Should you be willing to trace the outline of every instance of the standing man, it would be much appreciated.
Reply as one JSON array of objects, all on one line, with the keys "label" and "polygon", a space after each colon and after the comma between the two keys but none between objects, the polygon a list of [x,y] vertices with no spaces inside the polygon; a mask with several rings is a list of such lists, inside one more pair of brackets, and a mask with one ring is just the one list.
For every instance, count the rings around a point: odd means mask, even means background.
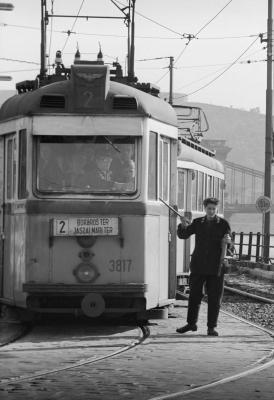
[{"label": "standing man", "polygon": [[184,333],[190,331],[197,331],[197,325],[199,309],[203,295],[203,286],[206,284],[208,299],[208,314],[207,323],[209,336],[218,336],[218,332],[214,329],[217,325],[218,316],[223,293],[224,281],[224,272],[222,266],[222,247],[226,244],[231,242],[230,237],[230,227],[228,222],[224,219],[217,216],[217,211],[218,199],[214,198],[206,198],[203,202],[206,214],[204,217],[194,219],[190,225],[183,216],[176,232],[179,238],[186,239],[195,233],[195,248],[191,258],[190,269],[190,289],[187,320],[187,325],[177,329],[177,333]]}]

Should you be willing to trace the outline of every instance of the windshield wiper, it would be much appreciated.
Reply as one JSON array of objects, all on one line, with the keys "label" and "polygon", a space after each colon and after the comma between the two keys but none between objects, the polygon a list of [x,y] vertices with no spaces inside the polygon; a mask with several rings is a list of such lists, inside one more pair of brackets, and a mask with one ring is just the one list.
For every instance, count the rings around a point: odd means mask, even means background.
[{"label": "windshield wiper", "polygon": [[105,140],[118,152],[120,153],[121,152],[119,148],[113,144],[113,142],[106,136],[104,136]]}]

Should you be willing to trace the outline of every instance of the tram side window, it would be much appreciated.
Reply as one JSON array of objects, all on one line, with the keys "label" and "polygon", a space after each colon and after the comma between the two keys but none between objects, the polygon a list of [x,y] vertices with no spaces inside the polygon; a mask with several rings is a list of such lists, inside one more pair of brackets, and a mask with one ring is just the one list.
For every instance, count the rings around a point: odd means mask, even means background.
[{"label": "tram side window", "polygon": [[19,161],[18,182],[18,199],[23,199],[27,197],[26,180],[26,172],[27,174],[26,168],[27,162],[26,164],[27,152],[27,135],[26,130],[23,130],[19,131]]},{"label": "tram side window", "polygon": [[192,170],[192,181],[191,190],[192,194],[191,199],[191,207],[193,211],[196,211],[197,209],[197,190],[198,182],[197,175],[197,171]]},{"label": "tram side window", "polygon": [[186,174],[184,170],[180,169],[178,171],[178,208],[181,209],[185,209],[185,203],[186,193],[185,189],[186,181]]},{"label": "tram side window", "polygon": [[204,193],[204,173],[199,171],[198,174],[198,209],[199,211],[203,211],[203,207]]},{"label": "tram side window", "polygon": [[219,198],[219,179],[216,177],[214,177],[214,197]]},{"label": "tram side window", "polygon": [[224,187],[225,185],[224,180],[219,179],[219,208],[218,206],[219,210],[219,213],[222,214],[223,214],[224,210]]},{"label": "tram side window", "polygon": [[156,200],[157,198],[157,133],[153,132],[150,132],[149,141],[149,152],[148,169],[148,199],[151,200]]},{"label": "tram side window", "polygon": [[163,143],[163,196],[164,200],[168,200],[169,196],[169,143],[165,141]]},{"label": "tram side window", "polygon": [[169,153],[170,150],[169,143],[166,139],[164,140],[160,140],[160,144],[159,171],[159,178],[160,192],[160,196],[163,200],[167,201],[169,197],[169,177],[170,171],[169,164],[170,160]]},{"label": "tram side window", "polygon": [[15,155],[16,149],[16,145],[15,138],[9,138],[7,142],[7,148],[6,146],[7,152],[7,199],[12,199],[15,197],[16,183],[16,159]]},{"label": "tram side window", "polygon": [[213,197],[213,192],[214,194],[213,187],[213,176],[208,175],[207,179],[208,185],[207,184],[208,188],[207,197]]}]

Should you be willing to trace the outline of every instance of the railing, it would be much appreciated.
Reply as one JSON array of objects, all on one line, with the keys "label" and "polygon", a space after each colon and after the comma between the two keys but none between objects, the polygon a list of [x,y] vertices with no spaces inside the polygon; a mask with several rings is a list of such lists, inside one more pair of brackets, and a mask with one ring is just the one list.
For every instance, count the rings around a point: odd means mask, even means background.
[{"label": "railing", "polygon": [[[261,261],[274,263],[274,234],[264,235],[259,232],[255,233],[251,232],[247,234],[242,232],[238,233],[232,232],[232,240],[234,244],[236,254],[240,260],[254,260],[257,262]],[[262,256],[263,251],[262,251],[265,246],[264,243],[268,243],[268,240],[264,240],[269,236],[269,259],[265,261]]]}]

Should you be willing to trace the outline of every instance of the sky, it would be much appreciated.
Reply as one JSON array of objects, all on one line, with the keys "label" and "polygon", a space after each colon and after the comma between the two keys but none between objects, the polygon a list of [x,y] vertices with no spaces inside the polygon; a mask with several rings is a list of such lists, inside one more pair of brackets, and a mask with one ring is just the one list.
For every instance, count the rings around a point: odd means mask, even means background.
[{"label": "sky", "polygon": [[[258,35],[267,31],[267,0],[136,0],[135,28],[136,32],[135,53],[135,73],[140,82],[151,82],[160,87],[162,91],[169,91],[168,57],[174,57],[174,92],[175,102],[180,93],[187,94],[189,101],[207,103],[249,110],[258,107],[264,113],[265,107],[266,73],[266,43],[261,43]],[[81,19],[56,17],[51,19],[47,28],[47,51],[49,64],[53,64],[56,50],[63,50],[63,61],[66,67],[73,63],[74,54],[78,45],[83,59],[96,59],[100,41],[105,62],[111,63],[117,59],[125,70],[127,49],[127,29],[122,19]],[[27,79],[34,79],[39,72],[40,54],[40,34],[41,0],[9,0],[14,6],[14,11],[0,11],[0,75],[10,75],[13,79],[9,82],[0,81],[0,90],[14,90],[16,82]],[[53,14],[76,15],[80,11],[79,15],[123,16],[120,10],[109,0],[46,0],[49,14],[53,6]],[[189,42],[183,37],[183,33],[197,36]],[[127,0],[115,0],[118,4],[127,5]],[[149,58],[162,58],[148,61],[138,61]],[[66,35],[68,30],[72,31],[71,35]]]}]

